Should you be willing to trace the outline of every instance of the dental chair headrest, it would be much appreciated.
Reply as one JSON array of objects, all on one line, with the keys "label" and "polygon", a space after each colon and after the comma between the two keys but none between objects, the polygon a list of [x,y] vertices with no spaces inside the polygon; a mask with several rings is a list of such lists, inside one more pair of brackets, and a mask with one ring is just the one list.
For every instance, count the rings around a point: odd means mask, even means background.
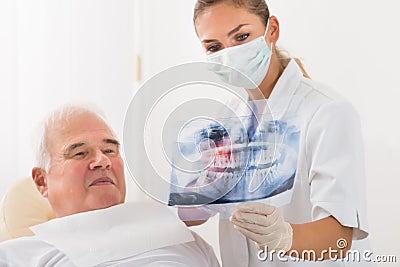
[{"label": "dental chair headrest", "polygon": [[55,217],[54,216],[51,208],[45,197],[44,199],[37,189],[33,181],[32,177],[27,177],[27,178],[17,181],[15,185],[8,190],[0,204],[0,240],[6,240],[26,236],[30,236],[34,235],[29,228],[30,227],[47,221]]}]

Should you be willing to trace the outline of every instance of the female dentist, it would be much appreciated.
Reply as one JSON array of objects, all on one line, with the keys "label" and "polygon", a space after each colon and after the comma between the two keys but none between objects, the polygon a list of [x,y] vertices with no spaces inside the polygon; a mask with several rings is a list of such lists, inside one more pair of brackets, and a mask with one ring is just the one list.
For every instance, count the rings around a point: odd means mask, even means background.
[{"label": "female dentist", "polygon": [[[258,202],[250,202],[239,204],[229,220],[220,219],[220,246],[223,266],[345,266],[345,262],[334,260],[344,257],[346,251],[350,249],[352,240],[365,238],[368,234],[365,216],[363,148],[359,117],[350,104],[331,89],[310,79],[299,61],[285,57],[276,47],[280,32],[278,19],[270,15],[265,0],[198,0],[195,5],[193,21],[197,35],[207,55],[209,61],[226,64],[244,73],[257,84],[265,99],[270,101],[297,96],[303,99],[301,113],[302,120],[298,163],[292,199],[289,205],[278,208]],[[265,252],[280,251],[275,258],[260,257],[261,249]],[[297,261],[281,255],[300,257],[309,261]],[[253,91],[248,89],[249,98],[254,99]],[[186,223],[192,225],[200,224],[201,220]]]}]

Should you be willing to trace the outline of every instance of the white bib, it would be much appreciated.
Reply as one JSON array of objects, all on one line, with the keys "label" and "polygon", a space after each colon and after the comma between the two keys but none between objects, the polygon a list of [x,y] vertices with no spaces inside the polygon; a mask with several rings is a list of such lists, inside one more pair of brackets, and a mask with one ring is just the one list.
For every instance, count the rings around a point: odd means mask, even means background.
[{"label": "white bib", "polygon": [[65,253],[70,260],[77,266],[91,266],[110,261],[130,257],[159,248],[193,241],[194,239],[189,229],[170,211],[163,205],[156,203],[143,202],[141,203],[127,203],[115,206],[105,209],[81,213],[61,218],[57,218],[45,223],[30,228],[40,239],[53,245],[58,249]]}]

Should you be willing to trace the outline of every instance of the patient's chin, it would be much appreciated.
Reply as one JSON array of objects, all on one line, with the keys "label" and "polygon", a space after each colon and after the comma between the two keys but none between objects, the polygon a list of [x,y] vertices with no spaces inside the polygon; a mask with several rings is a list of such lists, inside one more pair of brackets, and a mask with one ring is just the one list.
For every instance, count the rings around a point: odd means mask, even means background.
[{"label": "patient's chin", "polygon": [[62,217],[84,212],[103,209],[111,207],[120,204],[124,203],[125,195],[125,190],[121,192],[118,188],[114,187],[102,186],[97,187],[99,188],[90,188],[82,197],[76,196],[68,201],[59,201],[49,200],[54,212],[55,217]]},{"label": "patient's chin", "polygon": [[106,192],[102,194],[97,194],[89,199],[88,199],[91,210],[103,209],[116,205],[123,203],[124,201],[123,197],[119,194],[113,193],[108,193]]}]

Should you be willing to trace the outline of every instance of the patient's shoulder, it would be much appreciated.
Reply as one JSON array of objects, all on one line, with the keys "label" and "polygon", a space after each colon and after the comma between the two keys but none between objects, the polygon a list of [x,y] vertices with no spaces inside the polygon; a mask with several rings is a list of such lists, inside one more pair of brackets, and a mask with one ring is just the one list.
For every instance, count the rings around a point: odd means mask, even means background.
[{"label": "patient's shoulder", "polygon": [[45,242],[34,236],[31,237],[23,237],[6,241],[0,242],[0,266],[38,266],[39,263],[47,263],[52,265],[50,266],[74,266],[68,259],[65,254],[50,244]]},{"label": "patient's shoulder", "polygon": [[51,247],[51,245],[41,240],[35,236],[30,236],[28,237],[24,237],[7,240],[0,243],[0,249],[3,250],[3,249],[8,250],[21,250],[27,248],[39,249],[43,249],[45,247]]}]

